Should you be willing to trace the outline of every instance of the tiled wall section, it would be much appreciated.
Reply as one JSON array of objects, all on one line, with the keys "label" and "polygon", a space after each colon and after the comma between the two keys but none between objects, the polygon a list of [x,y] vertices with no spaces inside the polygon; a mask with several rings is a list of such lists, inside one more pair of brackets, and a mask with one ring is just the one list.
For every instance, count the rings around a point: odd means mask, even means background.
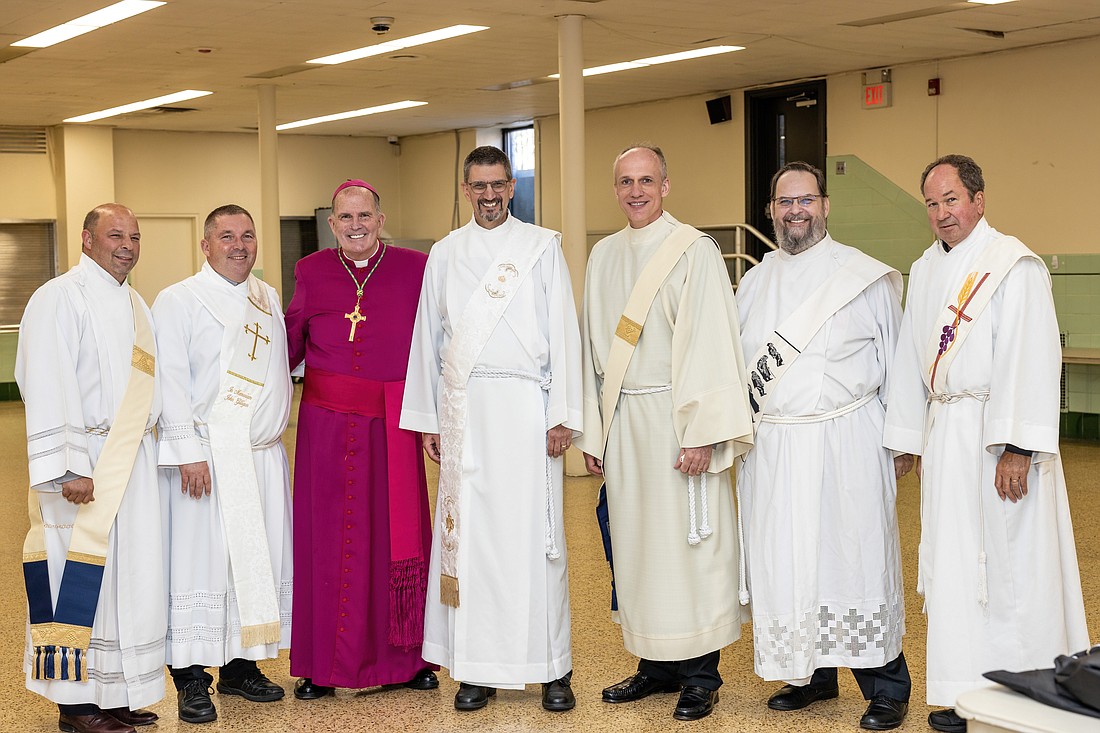
[{"label": "tiled wall section", "polygon": [[[827,162],[827,180],[830,198],[829,231],[837,240],[857,247],[908,274],[909,265],[927,248],[932,239],[923,204],[912,194],[894,184],[855,156],[831,156]],[[1043,255],[1052,275],[1052,286],[1060,329],[1066,336],[1066,345],[1070,347],[1100,348],[1100,254],[1076,254],[1072,255]],[[1066,365],[1066,411],[1073,413],[1100,414],[1100,366],[1084,365]]]}]

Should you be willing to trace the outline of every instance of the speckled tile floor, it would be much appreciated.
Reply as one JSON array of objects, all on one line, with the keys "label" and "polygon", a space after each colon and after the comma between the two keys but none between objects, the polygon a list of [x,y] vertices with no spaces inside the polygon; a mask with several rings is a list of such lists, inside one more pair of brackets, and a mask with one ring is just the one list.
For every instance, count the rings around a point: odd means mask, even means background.
[{"label": "speckled tile floor", "polygon": [[[222,731],[270,732],[411,731],[426,733],[453,731],[582,731],[589,733],[683,729],[698,731],[807,731],[856,731],[865,705],[850,674],[840,673],[841,698],[818,703],[806,710],[783,714],[767,709],[764,701],[777,684],[760,681],[752,671],[750,627],[745,625],[743,638],[724,650],[720,669],[725,681],[715,713],[699,722],[679,723],[671,718],[675,695],[656,695],[634,704],[610,705],[600,702],[600,689],[633,673],[637,661],[623,650],[621,635],[608,614],[608,578],[592,509],[599,482],[590,478],[573,478],[566,481],[565,504],[570,573],[575,670],[573,684],[579,703],[574,711],[556,715],[541,710],[539,686],[529,685],[526,691],[501,691],[482,711],[458,714],[451,704],[458,685],[442,672],[440,689],[430,692],[365,690],[338,692],[337,697],[304,703],[292,698],[287,654],[261,665],[269,677],[289,690],[286,700],[260,705],[235,697],[213,696],[220,716],[216,722],[198,727],[177,721],[174,690],[152,709],[162,717],[156,726],[142,729],[151,733],[196,733]],[[25,532],[26,450],[22,403],[0,402],[0,454],[7,458],[0,472],[0,496],[8,509],[0,517],[0,684],[0,732],[44,733],[57,730],[56,707],[25,690],[22,671],[25,607],[19,558]],[[1063,446],[1092,640],[1100,640],[1100,546],[1086,539],[1100,535],[1100,444],[1068,443]],[[927,731],[928,706],[924,705],[924,618],[914,589],[918,533],[918,488],[911,476],[902,481],[899,508],[907,597],[907,631],[905,651],[914,682],[913,704],[902,731]],[[293,451],[293,424],[285,439]]]}]

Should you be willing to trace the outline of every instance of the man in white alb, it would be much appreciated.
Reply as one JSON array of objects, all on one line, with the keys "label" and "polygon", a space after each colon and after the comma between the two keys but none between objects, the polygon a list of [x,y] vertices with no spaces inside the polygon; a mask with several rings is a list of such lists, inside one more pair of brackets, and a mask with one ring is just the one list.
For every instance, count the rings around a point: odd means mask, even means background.
[{"label": "man in white alb", "polygon": [[[1086,649],[1088,641],[1079,573],[1059,448],[1059,394],[1061,354],[1050,276],[1043,261],[1016,238],[999,233],[984,220],[985,188],[981,168],[969,157],[952,154],[937,159],[922,172],[921,188],[936,240],[912,266],[888,402],[884,445],[916,456],[922,496],[918,584],[928,619],[927,654],[927,703],[952,707],[961,692],[990,683],[981,674],[995,670],[1021,671],[1049,667],[1055,656]],[[957,733],[967,730],[965,721],[951,708],[930,713],[929,723],[935,730]]]},{"label": "man in white alb", "polygon": [[565,536],[562,515],[562,457],[580,426],[579,331],[571,285],[558,233],[519,221],[506,210],[516,187],[507,155],[493,146],[475,148],[465,159],[462,188],[473,209],[473,220],[435,244],[430,253],[419,303],[406,382],[401,428],[422,432],[425,450],[441,469],[428,581],[423,659],[445,666],[461,684],[454,701],[456,710],[483,708],[497,688],[522,689],[525,683],[543,683],[542,705],[552,712],[574,708]]},{"label": "man in white alb", "polygon": [[[742,342],[751,379],[746,388],[757,417],[754,445],[738,468],[737,487],[741,501],[752,603],[756,673],[765,679],[789,682],[767,701],[771,709],[791,711],[838,695],[837,666],[850,667],[869,705],[859,724],[867,730],[888,730],[900,726],[907,712],[911,681],[902,651],[904,609],[897,516],[894,460],[882,444],[886,391],[901,315],[901,275],[895,270],[831,238],[825,227],[830,208],[823,171],[801,161],[783,166],[772,178],[768,211],[780,249],[769,253],[745,275],[737,290]],[[899,471],[911,458],[898,457]]]},{"label": "man in white alb", "polygon": [[140,255],[140,232],[134,213],[117,203],[95,207],[83,221],[81,261],[71,270],[41,286],[30,299],[20,325],[15,376],[26,405],[30,487],[30,529],[24,545],[24,568],[29,614],[25,667],[27,688],[58,704],[60,730],[79,733],[129,733],[158,719],[154,713],[138,709],[163,699],[166,619],[160,496],[157,485],[154,428],[161,408],[155,344],[148,307],[125,281]]},{"label": "man in white alb", "polygon": [[671,189],[665,159],[659,148],[642,145],[623,150],[614,163],[614,191],[629,226],[597,243],[588,262],[583,320],[584,434],[578,441],[589,471],[605,478],[618,609],[612,616],[621,626],[626,649],[640,658],[637,674],[602,691],[605,703],[628,703],[658,692],[681,692],[672,716],[691,721],[711,714],[722,682],[718,669],[720,649],[739,638],[744,617],[738,599],[739,541],[728,469],[751,444],[752,431],[735,303],[726,267],[714,240],[663,211],[663,201]]},{"label": "man in white alb", "polygon": [[211,722],[218,717],[208,691],[213,679],[204,667],[220,666],[217,691],[257,702],[278,701],[285,693],[259,670],[255,660],[274,658],[290,643],[292,584],[290,493],[287,456],[280,439],[289,418],[291,391],[283,316],[276,291],[250,274],[258,253],[254,220],[244,208],[231,204],[216,208],[206,217],[201,248],[207,260],[199,273],[165,289],[153,305],[164,384],[164,404],[159,427],[160,484],[167,503],[169,588],[168,663],[177,691],[179,719],[191,723]]}]

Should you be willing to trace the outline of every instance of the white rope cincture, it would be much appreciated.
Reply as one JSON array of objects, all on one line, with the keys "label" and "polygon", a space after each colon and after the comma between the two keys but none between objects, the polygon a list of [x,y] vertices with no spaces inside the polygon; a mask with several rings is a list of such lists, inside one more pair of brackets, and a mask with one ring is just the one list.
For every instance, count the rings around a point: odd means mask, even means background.
[{"label": "white rope cincture", "polygon": [[[739,549],[739,592],[738,597],[740,605],[748,605],[750,601],[750,596],[747,585],[747,571],[746,548],[744,538],[740,489],[738,485],[735,485],[736,511]],[[740,459],[744,461],[744,455]]]},{"label": "white rope cincture", "polygon": [[[989,390],[967,391],[953,393],[929,393],[928,402],[935,402],[941,404],[952,404],[966,398],[977,399],[982,404],[980,420],[978,463],[978,483],[979,544],[977,585],[978,603],[983,609],[988,610],[988,592],[987,555],[985,549],[984,503],[982,494],[984,466],[984,415],[985,407],[990,395]],[[925,440],[931,428],[929,424]],[[923,516],[923,497],[922,499],[922,518]]]},{"label": "white rope cincture", "polygon": [[696,545],[713,534],[713,531],[709,524],[709,515],[706,472],[700,474],[700,483],[699,500],[702,504],[701,514],[702,521],[701,525],[697,524],[696,509],[695,480],[693,476],[688,475],[688,492],[689,530],[687,540],[690,545]]},{"label": "white rope cincture", "polygon": [[[561,554],[556,542],[556,526],[554,506],[553,477],[552,459],[547,453],[545,462],[546,496],[545,517],[546,515],[544,544],[546,558],[553,560],[560,559]],[[516,370],[480,367],[476,367],[471,371],[470,378],[513,378],[537,382],[542,390],[548,392],[552,381],[552,373],[544,377],[532,373]],[[544,426],[547,433],[550,427],[547,423],[548,414],[544,411]]]},{"label": "white rope cincture", "polygon": [[624,395],[646,395],[671,391],[673,385],[670,384],[666,385],[636,388],[621,388],[620,393]]}]

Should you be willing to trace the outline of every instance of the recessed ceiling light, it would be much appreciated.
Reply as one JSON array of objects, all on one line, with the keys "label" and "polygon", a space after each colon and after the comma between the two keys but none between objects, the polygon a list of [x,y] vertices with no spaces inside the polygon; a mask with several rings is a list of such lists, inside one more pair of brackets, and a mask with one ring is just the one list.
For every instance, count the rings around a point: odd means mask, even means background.
[{"label": "recessed ceiling light", "polygon": [[463,25],[456,25],[400,39],[396,39],[373,45],[306,61],[311,64],[339,64],[372,56],[390,53],[403,49],[482,31],[489,28],[485,26]]},{"label": "recessed ceiling light", "polygon": [[352,118],[426,105],[427,102],[406,100],[405,101],[323,116],[277,125],[275,130],[282,131],[327,122]]},{"label": "recessed ceiling light", "polygon": [[149,108],[187,100],[212,94],[210,91],[184,90],[179,92],[100,111],[65,119],[64,122],[73,123],[88,122]]},{"label": "recessed ceiling light", "polygon": [[[586,77],[616,72],[631,69],[642,68],[648,66],[674,62],[744,50],[744,47],[721,45],[670,54],[588,68],[582,70],[582,75]],[[560,74],[552,74],[550,78],[558,79]]]},{"label": "recessed ceiling light", "polygon": [[11,46],[44,48],[78,36],[158,7],[167,3],[157,0],[122,0],[122,1],[54,27],[11,44]]}]

